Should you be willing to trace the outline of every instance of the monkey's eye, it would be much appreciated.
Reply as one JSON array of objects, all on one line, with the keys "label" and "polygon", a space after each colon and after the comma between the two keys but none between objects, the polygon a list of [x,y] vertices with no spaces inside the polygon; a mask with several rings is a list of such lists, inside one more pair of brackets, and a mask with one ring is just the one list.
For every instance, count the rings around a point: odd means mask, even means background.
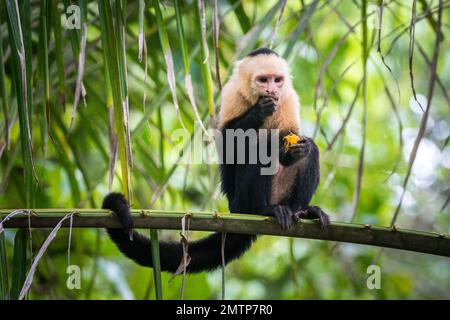
[{"label": "monkey's eye", "polygon": [[276,83],[280,83],[283,79],[282,77],[276,77],[275,80]]},{"label": "monkey's eye", "polygon": [[258,82],[265,83],[268,81],[267,77],[261,77],[258,79],[260,81]]}]

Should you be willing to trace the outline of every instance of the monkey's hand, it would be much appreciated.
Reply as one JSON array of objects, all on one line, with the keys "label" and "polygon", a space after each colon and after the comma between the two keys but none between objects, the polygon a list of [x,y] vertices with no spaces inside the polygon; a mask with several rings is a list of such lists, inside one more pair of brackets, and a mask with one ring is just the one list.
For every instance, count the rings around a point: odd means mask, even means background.
[{"label": "monkey's hand", "polygon": [[262,121],[271,116],[276,110],[276,101],[274,98],[267,96],[261,96],[258,100],[253,109],[257,118]]},{"label": "monkey's hand", "polygon": [[280,149],[280,161],[283,165],[287,166],[291,165],[299,160],[303,159],[303,158],[307,157],[312,147],[312,141],[311,139],[306,137],[302,137],[302,138],[299,142],[299,143],[291,145],[285,153],[283,149],[284,148]]},{"label": "monkey's hand", "polygon": [[245,130],[250,129],[257,129],[261,127],[265,119],[270,116],[275,112],[276,108],[276,99],[266,96],[261,96],[253,107],[252,107],[243,115],[233,120],[226,124],[225,129],[241,129]]}]

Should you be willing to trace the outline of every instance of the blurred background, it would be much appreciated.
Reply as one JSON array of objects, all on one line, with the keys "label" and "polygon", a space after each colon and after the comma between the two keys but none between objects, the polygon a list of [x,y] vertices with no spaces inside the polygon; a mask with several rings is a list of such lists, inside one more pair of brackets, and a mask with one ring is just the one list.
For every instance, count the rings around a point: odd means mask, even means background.
[{"label": "blurred background", "polygon": [[[336,220],[450,234],[450,145],[450,0],[375,1],[238,1],[234,0],[202,1],[108,1],[5,0],[0,3],[0,208],[98,208],[109,190],[130,192],[134,208],[219,211],[227,212],[227,201],[219,190],[218,165],[179,163],[179,143],[171,134],[184,126],[194,136],[202,133],[202,125],[210,129],[220,105],[220,89],[231,73],[233,62],[257,47],[269,46],[290,62],[294,85],[300,97],[303,134],[313,137],[321,150],[321,184],[313,200]],[[244,256],[226,267],[226,298],[235,299],[450,299],[450,260],[444,257],[375,247],[302,239],[262,236]],[[38,265],[28,299],[155,299],[153,273],[122,256],[102,229],[72,229],[70,263],[81,267],[81,290],[69,290],[66,286],[69,230],[60,230]],[[218,299],[221,295],[221,270],[186,277],[185,299]],[[17,267],[13,260],[16,230],[6,229],[0,241],[5,250],[1,263],[8,274],[8,287]],[[164,299],[180,299],[181,278],[162,274]],[[32,248],[24,249],[28,260],[38,251],[51,229],[32,229]],[[367,268],[373,264],[381,268],[381,289],[367,289]],[[179,231],[159,231],[159,238],[179,241]],[[206,235],[201,232],[190,232],[191,239]],[[185,75],[191,76],[192,89]]]}]

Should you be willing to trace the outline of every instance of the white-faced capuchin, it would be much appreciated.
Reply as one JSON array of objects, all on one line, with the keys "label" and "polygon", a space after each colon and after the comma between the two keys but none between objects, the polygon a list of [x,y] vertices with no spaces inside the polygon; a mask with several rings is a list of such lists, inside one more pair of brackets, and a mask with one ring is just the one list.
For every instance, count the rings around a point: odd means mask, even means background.
[{"label": "white-faced capuchin", "polygon": [[[298,219],[318,219],[322,228],[329,224],[329,217],[318,207],[309,205],[320,179],[318,148],[312,139],[300,135],[299,99],[292,85],[289,67],[286,61],[269,48],[261,48],[249,53],[245,58],[236,62],[232,75],[222,91],[222,100],[218,123],[223,139],[223,149],[218,151],[223,162],[220,166],[222,191],[227,197],[230,211],[236,213],[248,213],[274,216],[283,229],[289,228]],[[234,141],[227,141],[226,131],[232,130],[249,131],[247,130],[276,129],[278,133],[278,170],[272,175],[262,174],[261,169],[268,166],[260,161],[244,163],[237,161],[226,161],[226,146],[233,145]],[[123,229],[107,229],[109,235],[121,251],[128,257],[143,266],[153,267],[150,243],[148,238],[132,230],[132,222],[129,205],[121,193],[111,193],[104,199],[103,208],[112,210],[118,217]],[[189,254],[191,259],[186,271],[193,273],[212,270],[222,265],[221,247],[222,233],[214,233],[209,236],[189,244]],[[251,245],[256,238],[255,235],[227,233],[225,245],[225,262],[227,263],[241,256]],[[174,273],[181,263],[183,250],[181,243],[160,241],[160,261],[162,270]],[[247,160],[254,144],[246,140],[244,147],[233,147],[234,151],[243,149]],[[293,143],[286,145],[286,138],[294,136]],[[270,139],[264,139],[264,143],[271,144]],[[260,141],[259,137],[256,143],[258,149]]]}]

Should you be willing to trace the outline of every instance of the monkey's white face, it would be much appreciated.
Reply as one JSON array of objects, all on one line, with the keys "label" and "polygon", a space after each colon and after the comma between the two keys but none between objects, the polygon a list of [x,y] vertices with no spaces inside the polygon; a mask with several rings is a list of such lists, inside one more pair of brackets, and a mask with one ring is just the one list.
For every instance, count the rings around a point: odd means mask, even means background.
[{"label": "monkey's white face", "polygon": [[274,98],[278,100],[280,98],[284,84],[285,80],[283,74],[274,74],[264,73],[262,74],[257,74],[254,78],[254,89],[258,96],[269,96]]}]

